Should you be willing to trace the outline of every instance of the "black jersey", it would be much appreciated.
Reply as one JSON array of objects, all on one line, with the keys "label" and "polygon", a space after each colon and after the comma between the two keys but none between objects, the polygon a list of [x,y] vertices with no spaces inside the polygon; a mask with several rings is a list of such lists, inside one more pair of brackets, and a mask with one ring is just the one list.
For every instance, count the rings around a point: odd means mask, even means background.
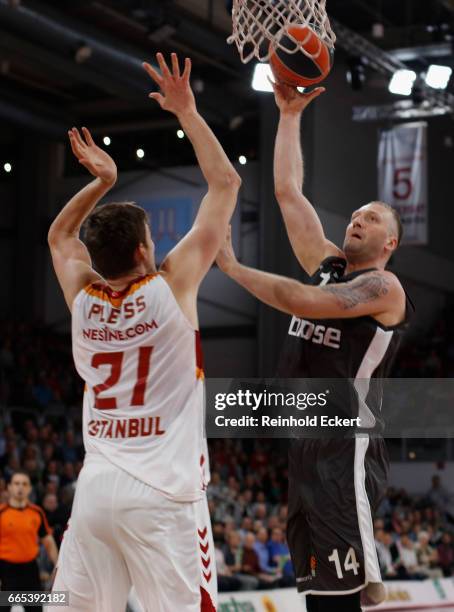
[{"label": "black jersey", "polygon": [[[328,438],[300,439],[296,437],[289,440],[289,504],[287,530],[288,543],[295,571],[298,590],[303,593],[317,595],[347,595],[360,591],[368,583],[381,582],[380,569],[375,546],[372,514],[386,489],[388,466],[386,446],[380,435],[371,437],[364,430],[337,439],[331,431]],[[381,413],[381,379],[388,375],[413,308],[411,302],[407,299],[405,320],[398,325],[387,328],[370,316],[345,319],[329,319],[319,320],[292,317],[279,368],[279,377],[304,379],[310,387],[328,379],[336,379],[335,411],[341,415],[361,418],[361,427],[379,434],[382,430]],[[364,270],[345,275],[346,261],[336,256],[325,260],[311,279],[312,286],[347,282],[371,270]]]},{"label": "black jersey", "polygon": [[[344,379],[345,383],[336,385],[338,398],[344,409],[348,406],[350,416],[359,416],[363,427],[374,428],[380,423],[381,401],[381,387],[380,380],[388,376],[413,309],[411,301],[407,298],[405,321],[397,325],[386,327],[370,316],[321,320],[292,317],[283,349],[278,370],[278,378],[321,379]],[[345,258],[331,257],[322,262],[318,270],[310,279],[310,285],[321,286],[336,283],[346,283],[374,269],[365,269],[345,275],[346,263]]]}]

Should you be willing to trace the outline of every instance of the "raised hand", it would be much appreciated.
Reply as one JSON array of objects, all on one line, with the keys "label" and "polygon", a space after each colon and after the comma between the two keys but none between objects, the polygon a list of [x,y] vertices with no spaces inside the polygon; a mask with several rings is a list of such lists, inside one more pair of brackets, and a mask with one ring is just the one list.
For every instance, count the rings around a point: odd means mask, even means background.
[{"label": "raised hand", "polygon": [[326,91],[324,87],[318,87],[310,92],[306,93],[300,93],[297,88],[285,84],[281,82],[274,82],[270,81],[273,87],[276,103],[281,112],[281,113],[296,114],[302,113],[309,104],[320,95]]},{"label": "raised hand", "polygon": [[217,266],[228,275],[231,270],[234,265],[238,263],[235,255],[232,243],[231,232],[231,226],[229,226],[226,237],[225,241],[218,253],[216,259]]},{"label": "raised hand", "polygon": [[68,133],[72,151],[78,160],[91,174],[107,184],[111,184],[115,183],[117,176],[117,170],[116,165],[112,158],[102,149],[96,145],[88,129],[82,126],[83,138],[80,134],[77,128],[72,128]]},{"label": "raised hand", "polygon": [[172,73],[169,69],[162,53],[157,53],[156,57],[160,68],[161,74],[154,69],[149,63],[144,62],[143,66],[146,71],[159,87],[162,93],[153,92],[149,94],[149,97],[157,101],[161,107],[163,109],[178,115],[185,112],[197,110],[194,95],[190,86],[191,60],[188,58],[185,59],[184,70],[181,75],[177,53],[171,53]]}]

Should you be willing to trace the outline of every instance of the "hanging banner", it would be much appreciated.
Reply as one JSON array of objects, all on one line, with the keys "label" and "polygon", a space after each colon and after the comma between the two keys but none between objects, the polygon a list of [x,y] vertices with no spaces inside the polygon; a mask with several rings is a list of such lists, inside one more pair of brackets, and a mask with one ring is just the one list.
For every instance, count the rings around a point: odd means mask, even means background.
[{"label": "hanging banner", "polygon": [[379,199],[393,206],[399,213],[403,222],[404,233],[402,244],[423,245],[427,244],[428,234],[428,202],[427,123],[423,122],[403,124],[381,132],[378,157]]}]

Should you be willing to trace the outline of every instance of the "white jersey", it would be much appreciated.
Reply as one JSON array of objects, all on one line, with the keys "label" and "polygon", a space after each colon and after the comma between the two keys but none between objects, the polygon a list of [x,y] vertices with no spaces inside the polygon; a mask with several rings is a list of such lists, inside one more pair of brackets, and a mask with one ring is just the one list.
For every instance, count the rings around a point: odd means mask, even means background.
[{"label": "white jersey", "polygon": [[208,478],[208,461],[206,440],[204,434],[204,394],[203,367],[199,333],[194,330],[182,312],[169,286],[160,274],[139,278],[119,293],[102,283],[94,283],[83,289],[74,300],[72,312],[72,335],[74,360],[78,372],[86,383],[83,406],[83,432],[85,449],[88,454],[101,454],[115,465],[176,501],[195,501],[203,497]]}]

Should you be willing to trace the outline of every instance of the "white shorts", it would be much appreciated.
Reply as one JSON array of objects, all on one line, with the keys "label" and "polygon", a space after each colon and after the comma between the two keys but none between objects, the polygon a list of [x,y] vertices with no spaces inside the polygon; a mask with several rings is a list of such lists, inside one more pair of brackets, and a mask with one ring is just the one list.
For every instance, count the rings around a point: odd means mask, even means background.
[{"label": "white shorts", "polygon": [[[144,612],[215,612],[217,604],[217,583],[211,527],[206,498],[198,502],[182,503],[169,500],[159,492],[121,470],[102,457],[89,456],[79,476],[70,523],[62,541],[53,591],[69,591],[69,612],[125,612],[128,595],[132,586]],[[47,612],[61,612],[61,608],[49,606]]]}]

